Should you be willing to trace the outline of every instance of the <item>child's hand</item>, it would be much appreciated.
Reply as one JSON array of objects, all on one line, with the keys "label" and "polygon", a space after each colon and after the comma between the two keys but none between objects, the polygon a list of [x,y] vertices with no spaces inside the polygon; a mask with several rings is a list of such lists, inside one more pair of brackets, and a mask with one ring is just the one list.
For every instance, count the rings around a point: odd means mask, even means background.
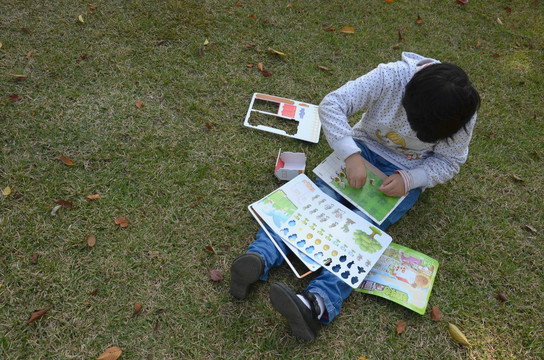
[{"label": "child's hand", "polygon": [[364,163],[363,159],[359,153],[356,153],[351,155],[345,160],[346,164],[346,172],[347,178],[351,187],[356,188],[360,188],[364,186],[366,182],[367,174],[366,167]]},{"label": "child's hand", "polygon": [[399,197],[405,195],[405,186],[404,181],[401,175],[396,173],[386,178],[387,179],[383,183],[378,189],[388,196]]}]

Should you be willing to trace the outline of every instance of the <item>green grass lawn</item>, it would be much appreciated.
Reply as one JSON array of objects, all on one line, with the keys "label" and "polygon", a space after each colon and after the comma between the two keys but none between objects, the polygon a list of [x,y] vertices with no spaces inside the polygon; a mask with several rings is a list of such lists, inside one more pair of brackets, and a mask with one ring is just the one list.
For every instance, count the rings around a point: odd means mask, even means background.
[{"label": "green grass lawn", "polygon": [[[454,1],[343,1],[97,0],[91,9],[87,1],[2,1],[0,8],[0,262],[0,359],[95,359],[112,345],[123,349],[122,359],[320,359],[539,359],[544,357],[544,279],[543,206],[544,112],[544,3],[540,1],[471,1],[463,6]],[[281,185],[273,174],[278,149],[307,153],[307,174],[331,152],[323,136],[317,145],[243,127],[243,122],[253,92],[261,92],[318,104],[327,93],[374,68],[379,63],[399,60],[402,51],[411,51],[463,66],[483,99],[467,163],[453,181],[426,191],[412,210],[387,231],[395,241],[439,260],[440,266],[429,303],[442,309],[441,322],[414,312],[377,297],[355,293],[345,302],[339,317],[321,329],[316,343],[300,343],[290,335],[287,323],[268,301],[269,283],[258,283],[246,301],[236,301],[228,294],[230,261],[246,250],[259,228],[246,207]],[[294,288],[305,288],[309,279],[298,280],[286,265],[270,273],[270,281],[281,281]],[[448,322],[458,325],[473,345],[464,347],[453,341],[446,330]],[[51,307],[39,320],[27,323],[34,310]],[[213,282],[208,274],[212,268],[222,272],[225,281]],[[397,336],[396,325],[400,319],[408,324],[405,332]],[[130,221],[124,229],[113,221],[122,215]],[[50,214],[60,199],[71,203]],[[355,28],[353,35],[339,32],[345,25]],[[73,161],[72,167],[58,160],[62,155]],[[86,243],[92,233],[97,239],[93,248]],[[134,315],[134,303],[142,304],[141,312]],[[498,293],[505,293],[507,302],[497,300]],[[99,200],[86,199],[99,193]]]}]

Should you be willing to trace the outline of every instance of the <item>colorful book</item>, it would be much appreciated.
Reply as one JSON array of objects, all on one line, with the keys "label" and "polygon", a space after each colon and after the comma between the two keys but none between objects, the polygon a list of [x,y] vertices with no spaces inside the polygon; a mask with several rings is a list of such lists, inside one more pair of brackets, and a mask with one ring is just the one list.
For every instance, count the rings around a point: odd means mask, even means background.
[{"label": "colorful book", "polygon": [[385,298],[408,308],[420,314],[424,314],[427,306],[438,268],[438,262],[428,256],[403,246],[395,243],[391,243],[374,266],[367,275],[357,290],[361,292],[374,295]]},{"label": "colorful book", "polygon": [[405,197],[391,197],[386,195],[380,191],[378,189],[387,177],[383,172],[364,159],[367,170],[367,180],[363,187],[358,189],[351,187],[347,179],[345,168],[345,163],[336,153],[332,153],[312,171],[333,188],[337,192],[357,208],[370,217],[376,224],[381,224],[402,201]]},{"label": "colorful book", "polygon": [[391,242],[391,237],[343,205],[331,198],[320,190],[306,175],[300,174],[292,180],[257,202],[250,205],[250,210],[256,214],[261,221],[270,227],[287,244],[296,250],[295,254],[303,261],[310,259],[334,274],[351,287],[358,288],[374,265]]}]

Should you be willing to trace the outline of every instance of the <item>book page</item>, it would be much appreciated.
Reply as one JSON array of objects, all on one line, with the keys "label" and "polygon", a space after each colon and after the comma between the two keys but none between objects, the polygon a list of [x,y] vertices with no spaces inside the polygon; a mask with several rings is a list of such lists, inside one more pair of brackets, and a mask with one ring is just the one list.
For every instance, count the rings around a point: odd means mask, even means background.
[{"label": "book page", "polygon": [[329,185],[337,192],[378,224],[382,223],[405,197],[391,197],[384,194],[378,189],[387,177],[384,173],[365,160],[367,168],[367,180],[365,184],[362,188],[358,189],[351,187],[347,179],[345,168],[345,162],[339,158],[334,152],[312,171]]}]

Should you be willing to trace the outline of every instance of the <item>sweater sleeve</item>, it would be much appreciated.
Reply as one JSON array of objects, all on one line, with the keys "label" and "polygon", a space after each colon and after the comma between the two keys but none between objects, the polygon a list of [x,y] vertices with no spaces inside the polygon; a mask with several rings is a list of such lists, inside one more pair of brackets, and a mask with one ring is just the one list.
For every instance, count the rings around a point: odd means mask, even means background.
[{"label": "sweater sleeve", "polygon": [[344,159],[353,154],[361,151],[353,140],[353,130],[348,121],[348,118],[355,113],[370,106],[381,94],[383,85],[382,64],[377,68],[353,81],[350,81],[335,91],[328,94],[322,101],[319,106],[319,114],[325,136],[330,146],[334,150]]},{"label": "sweater sleeve", "polygon": [[469,144],[471,139],[477,116],[476,113],[466,126],[455,134],[452,139],[441,140],[435,147],[432,154],[426,158],[420,166],[407,171],[412,178],[411,189],[419,187],[426,188],[434,187],[435,185],[444,183],[452,178],[459,172],[461,165],[465,163],[468,155]]}]

